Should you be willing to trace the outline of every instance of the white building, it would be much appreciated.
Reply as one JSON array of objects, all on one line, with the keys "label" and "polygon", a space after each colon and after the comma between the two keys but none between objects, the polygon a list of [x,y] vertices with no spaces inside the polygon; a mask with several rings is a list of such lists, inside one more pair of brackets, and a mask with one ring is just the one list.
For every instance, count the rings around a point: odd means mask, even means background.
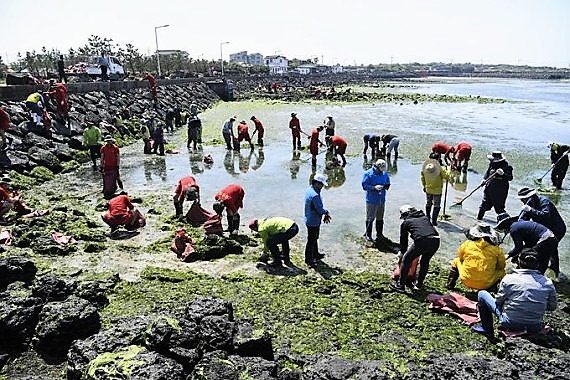
[{"label": "white building", "polygon": [[303,65],[299,65],[296,70],[299,74],[304,75],[306,75],[314,73],[318,70],[317,69],[316,65],[312,64],[301,64]]},{"label": "white building", "polygon": [[271,74],[286,74],[288,69],[288,61],[286,57],[278,55],[274,55],[272,56],[266,56],[264,60],[266,65],[268,66]]},{"label": "white building", "polygon": [[256,66],[260,66],[264,64],[263,59],[263,55],[259,53],[248,54],[247,51],[242,51],[230,55],[230,62],[235,63],[242,63],[251,65]]},{"label": "white building", "polygon": [[344,70],[343,66],[339,65],[341,64],[337,64],[333,66],[331,66],[331,72],[334,74],[342,73]]}]

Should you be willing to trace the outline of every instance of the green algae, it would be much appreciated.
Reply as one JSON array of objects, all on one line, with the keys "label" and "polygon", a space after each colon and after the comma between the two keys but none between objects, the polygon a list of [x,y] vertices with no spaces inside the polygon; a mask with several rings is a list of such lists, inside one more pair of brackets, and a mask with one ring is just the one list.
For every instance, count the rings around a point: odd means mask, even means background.
[{"label": "green algae", "polygon": [[35,178],[40,182],[45,182],[51,180],[55,178],[54,173],[49,169],[45,167],[41,166],[37,166],[32,169],[30,173],[31,177]]},{"label": "green algae", "polygon": [[146,352],[146,347],[132,345],[125,350],[117,352],[108,352],[100,354],[94,359],[89,362],[86,371],[86,375],[87,379],[128,379],[133,370],[139,367],[145,363],[144,361],[135,359],[140,354]]},{"label": "green algae", "polygon": [[13,190],[27,190],[38,184],[38,180],[37,179],[17,172],[13,170],[9,172],[10,181],[10,188]]}]

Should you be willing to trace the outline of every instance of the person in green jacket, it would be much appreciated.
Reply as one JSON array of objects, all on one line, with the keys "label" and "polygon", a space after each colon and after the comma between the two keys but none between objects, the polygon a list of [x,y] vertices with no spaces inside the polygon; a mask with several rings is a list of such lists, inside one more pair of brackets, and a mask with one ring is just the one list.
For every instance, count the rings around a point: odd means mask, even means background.
[{"label": "person in green jacket", "polygon": [[[421,173],[421,181],[424,193],[426,194],[426,202],[425,209],[426,215],[429,219],[431,213],[431,221],[433,226],[437,226],[437,221],[441,206],[442,192],[444,181],[448,180],[450,175],[449,171],[441,167],[440,163],[435,159],[429,159],[424,162]],[[432,205],[433,207],[433,214],[432,211]]]},{"label": "person in green jacket", "polygon": [[[264,253],[270,252],[274,260],[269,264],[270,266],[281,267],[283,263],[288,266],[292,266],[290,259],[290,253],[289,240],[299,233],[298,225],[293,220],[282,217],[272,217],[274,218],[256,219],[252,219],[249,223],[249,228],[254,231],[258,232],[262,239],[264,246]],[[280,253],[278,245],[282,244],[282,252]]]},{"label": "person in green jacket", "polygon": [[96,169],[97,167],[97,159],[100,158],[101,140],[101,131],[98,127],[93,124],[89,124],[83,131],[83,143],[89,150],[91,159],[93,164],[93,168]]}]

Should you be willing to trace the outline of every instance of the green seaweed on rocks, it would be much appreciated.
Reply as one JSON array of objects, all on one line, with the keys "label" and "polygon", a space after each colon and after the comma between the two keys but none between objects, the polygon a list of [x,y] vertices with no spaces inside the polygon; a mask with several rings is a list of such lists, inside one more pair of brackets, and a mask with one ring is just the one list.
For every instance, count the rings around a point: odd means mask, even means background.
[{"label": "green seaweed on rocks", "polygon": [[125,350],[117,352],[108,352],[100,354],[94,359],[89,362],[86,372],[87,379],[125,379],[129,377],[133,370],[146,363],[142,360],[135,359],[140,354],[146,352],[146,347],[132,345]]},{"label": "green seaweed on rocks", "polygon": [[35,178],[41,183],[41,182],[45,182],[51,180],[55,178],[54,173],[49,169],[45,167],[41,166],[36,166],[31,170],[30,175]]}]

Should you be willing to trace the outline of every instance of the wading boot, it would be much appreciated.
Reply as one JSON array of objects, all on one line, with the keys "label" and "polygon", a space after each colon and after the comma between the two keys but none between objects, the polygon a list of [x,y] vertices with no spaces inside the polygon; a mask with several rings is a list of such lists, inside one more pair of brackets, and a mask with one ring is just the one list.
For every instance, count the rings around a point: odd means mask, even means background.
[{"label": "wading boot", "polygon": [[241,215],[237,214],[233,216],[233,221],[231,234],[235,234],[237,235],[239,231],[240,220],[240,216]]},{"label": "wading boot", "polygon": [[382,242],[386,240],[386,239],[383,235],[383,231],[384,221],[382,220],[377,220],[376,223],[376,241],[378,242]]},{"label": "wading boot", "polygon": [[231,233],[233,230],[233,216],[227,215],[227,222],[228,226],[227,231]]},{"label": "wading boot", "polygon": [[477,217],[477,220],[483,220],[484,215],[486,211],[482,209],[479,209]]},{"label": "wading boot", "polygon": [[176,213],[176,218],[179,218],[183,216],[183,209],[182,205],[179,202],[175,202],[174,204]]},{"label": "wading boot", "polygon": [[373,221],[366,221],[366,226],[365,239],[368,241],[374,241],[374,239],[372,237],[372,235]]},{"label": "wading boot", "polygon": [[449,272],[448,277],[446,284],[446,288],[450,290],[453,290],[459,277],[459,273],[457,268],[455,267],[451,267]]},{"label": "wading boot", "polygon": [[426,206],[425,209],[425,214],[429,219],[429,217],[431,213],[432,207],[430,206]]},{"label": "wading boot", "polygon": [[432,220],[432,224],[433,226],[437,226],[438,224],[438,218],[440,210],[440,207],[434,207],[433,209]]}]

